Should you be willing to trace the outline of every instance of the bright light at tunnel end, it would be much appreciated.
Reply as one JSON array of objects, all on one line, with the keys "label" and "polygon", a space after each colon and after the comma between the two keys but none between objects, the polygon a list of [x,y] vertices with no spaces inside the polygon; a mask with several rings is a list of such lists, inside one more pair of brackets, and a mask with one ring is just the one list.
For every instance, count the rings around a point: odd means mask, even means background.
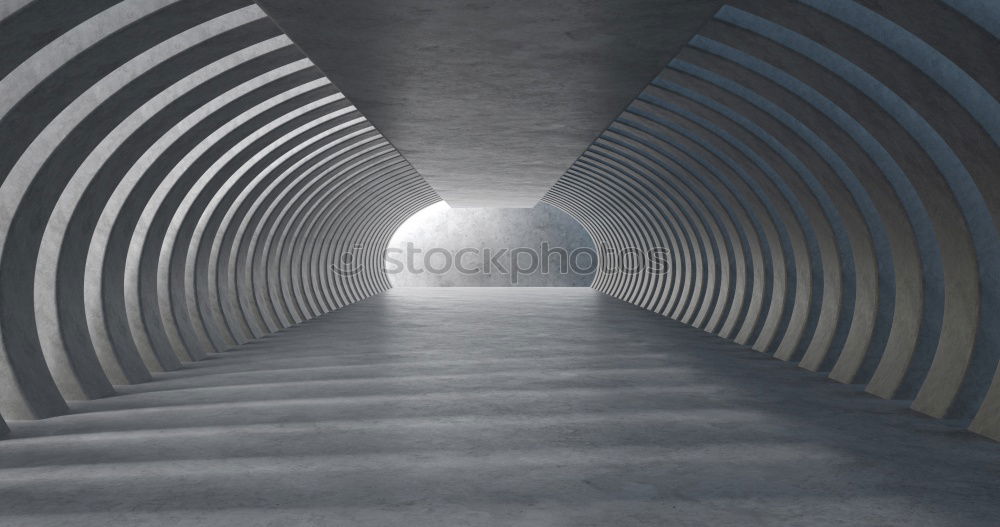
[{"label": "bright light at tunnel end", "polygon": [[445,201],[439,201],[414,214],[396,230],[383,253],[377,259],[369,247],[359,243],[332,255],[330,269],[335,276],[348,277],[375,270],[383,272],[397,285],[429,284],[522,285],[527,283],[551,285],[568,283],[555,277],[577,277],[620,274],[629,275],[641,274],[664,276],[670,272],[670,251],[662,247],[649,248],[612,246],[596,244],[583,227],[560,210],[542,205],[531,208],[460,208],[458,212]]},{"label": "bright light at tunnel end", "polygon": [[[424,250],[407,241],[404,249],[390,247],[383,254],[384,271],[388,274],[423,274],[442,275],[455,271],[464,275],[506,275],[512,284],[518,283],[519,278],[527,275],[576,274],[600,273],[633,275],[638,274],[665,276],[670,272],[669,249],[660,247],[645,249],[635,247],[613,248],[601,243],[597,249],[587,247],[570,249],[550,246],[546,241],[536,247],[491,248],[464,247],[457,250],[440,247],[434,247]],[[359,253],[365,248],[360,244],[356,244],[336,258],[330,269],[336,276],[354,276],[366,270],[365,260]]]}]

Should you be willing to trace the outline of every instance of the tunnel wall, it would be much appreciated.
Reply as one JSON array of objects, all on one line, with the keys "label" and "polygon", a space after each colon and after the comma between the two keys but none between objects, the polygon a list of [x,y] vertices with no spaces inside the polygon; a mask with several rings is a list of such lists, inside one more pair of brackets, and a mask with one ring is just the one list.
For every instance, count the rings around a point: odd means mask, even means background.
[{"label": "tunnel wall", "polygon": [[[972,431],[1000,440],[1000,327],[993,322],[1000,306],[997,168],[1000,164],[1000,6],[986,0],[773,0],[727,4],[582,155],[543,199],[579,219],[597,243],[621,250],[670,248],[670,274],[599,272],[595,289],[885,397],[910,400],[914,409],[931,416],[967,420]],[[403,158],[252,2],[245,0],[8,0],[0,4],[0,247],[0,414],[11,420],[65,414],[68,400],[111,396],[116,384],[135,383],[385,290],[381,256],[391,234],[409,215],[440,199]],[[356,274],[333,274],[330,266],[345,253],[367,261]]]},{"label": "tunnel wall", "polygon": [[778,0],[727,4],[580,157],[543,199],[581,220],[597,242],[616,247],[667,247],[671,252],[671,272],[665,276],[646,273],[631,275],[599,270],[594,288],[844,383],[858,383],[879,397],[912,400],[912,408],[930,416],[968,420],[973,431],[1000,440],[1000,324],[1000,239],[997,234],[1000,217],[1000,101],[1000,3],[980,1]]},{"label": "tunnel wall", "polygon": [[[0,227],[0,414],[9,419],[43,418],[67,412],[67,400],[113,396],[114,385],[150,381],[153,372],[167,371],[388,289],[380,258],[391,234],[409,215],[440,199],[406,161],[251,0],[89,0],[85,2],[8,0],[0,6]],[[369,263],[352,275],[333,274],[329,267],[347,252]]]}]

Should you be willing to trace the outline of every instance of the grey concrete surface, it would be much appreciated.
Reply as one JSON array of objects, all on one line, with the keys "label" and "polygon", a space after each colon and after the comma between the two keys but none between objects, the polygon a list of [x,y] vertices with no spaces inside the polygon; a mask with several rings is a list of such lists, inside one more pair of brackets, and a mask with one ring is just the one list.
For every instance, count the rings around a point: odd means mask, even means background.
[{"label": "grey concrete surface", "polygon": [[342,0],[335,3],[313,0],[260,0],[261,6],[399,149],[447,202],[462,207],[531,207],[594,138],[722,4],[721,0],[524,0],[497,2],[490,0]]},{"label": "grey concrete surface", "polygon": [[599,271],[593,287],[609,294],[843,382],[862,384],[873,395],[910,401],[913,409],[931,416],[970,420],[970,430],[1000,439],[1000,326],[991,323],[1000,305],[1000,193],[995,168],[1000,162],[1000,81],[998,26],[1000,3],[926,0],[883,2],[876,0],[734,0],[721,7],[666,67],[578,159],[542,199],[567,210],[589,229],[596,243],[613,247],[665,245],[671,249],[673,274],[663,276],[621,277]]},{"label": "grey concrete surface", "polygon": [[388,243],[386,269],[390,283],[395,287],[459,286],[464,287],[488,286],[493,287],[587,287],[593,282],[599,260],[590,234],[571,216],[552,205],[541,203],[532,208],[453,208],[443,201],[417,212],[399,227]]},{"label": "grey concrete surface", "polygon": [[740,526],[995,526],[1000,513],[998,444],[963,430],[956,423],[919,416],[900,402],[885,401],[631,305],[586,288],[399,288],[173,372],[155,374],[158,382],[121,388],[121,397],[72,404],[74,413],[41,421],[14,421],[12,438],[0,443],[0,526],[59,525],[317,525]]},{"label": "grey concrete surface", "polygon": [[0,234],[0,411],[6,419],[42,418],[67,412],[66,400],[114,396],[113,384],[147,382],[151,371],[169,371],[200,358],[384,290],[390,285],[378,264],[352,277],[333,276],[328,268],[344,246],[361,245],[364,258],[376,264],[393,230],[409,215],[441,198],[252,0],[99,0],[69,3],[60,0],[10,1],[0,9],[0,112]]},{"label": "grey concrete surface", "polygon": [[[997,446],[963,429],[1000,440],[1000,183],[1000,2],[977,0],[729,0],[647,0],[263,2],[277,23],[252,0],[9,0],[0,5],[0,357],[0,438],[0,499],[0,523],[12,525],[314,524],[735,525],[997,525]],[[598,272],[591,290],[400,291],[327,315],[390,288],[381,257],[392,234],[411,214],[442,198],[402,154],[407,154],[455,205],[533,205],[538,197],[574,216],[596,241],[617,250],[670,248],[670,274]],[[351,276],[331,271],[348,250],[366,266]],[[316,65],[328,71],[374,120],[369,122]],[[624,103],[666,65],[630,105]]]}]

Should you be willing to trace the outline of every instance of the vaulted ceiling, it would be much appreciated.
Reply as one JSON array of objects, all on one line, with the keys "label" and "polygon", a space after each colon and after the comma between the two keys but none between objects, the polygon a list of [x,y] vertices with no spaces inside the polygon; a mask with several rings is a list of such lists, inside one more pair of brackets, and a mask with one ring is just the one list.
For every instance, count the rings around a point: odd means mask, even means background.
[{"label": "vaulted ceiling", "polygon": [[532,207],[618,113],[630,102],[722,4],[719,0],[574,0],[497,2],[485,0],[348,0],[331,3],[318,0],[261,0],[260,4],[452,206]]}]

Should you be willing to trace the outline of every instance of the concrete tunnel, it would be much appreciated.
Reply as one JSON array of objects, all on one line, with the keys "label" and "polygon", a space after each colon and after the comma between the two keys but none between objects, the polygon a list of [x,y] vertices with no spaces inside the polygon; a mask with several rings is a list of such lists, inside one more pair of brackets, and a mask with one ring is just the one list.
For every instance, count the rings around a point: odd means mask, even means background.
[{"label": "concrete tunnel", "polygon": [[[0,437],[0,524],[171,525],[343,524],[528,525],[995,525],[1000,509],[1000,323],[1000,4],[990,0],[555,0],[547,2],[388,0],[0,0]],[[452,224],[521,235],[561,236],[620,254],[661,250],[670,272],[622,272],[601,255],[587,287],[393,288],[383,261],[393,235],[409,218],[435,204],[453,211]],[[348,253],[357,272],[333,271]]]}]

